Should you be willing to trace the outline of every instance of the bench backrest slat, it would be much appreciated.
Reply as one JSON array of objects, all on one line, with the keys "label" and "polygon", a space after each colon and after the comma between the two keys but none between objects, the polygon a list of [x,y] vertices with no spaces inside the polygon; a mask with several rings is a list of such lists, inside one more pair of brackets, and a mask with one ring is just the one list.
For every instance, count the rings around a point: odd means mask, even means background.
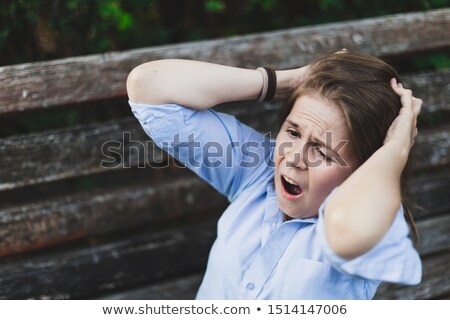
[{"label": "bench backrest slat", "polygon": [[177,57],[207,61],[245,67],[256,67],[262,65],[270,65],[280,68],[292,67],[306,64],[319,53],[345,48],[361,51],[378,56],[387,56],[446,47],[450,47],[450,38],[447,33],[450,28],[450,8],[432,11],[403,14],[346,22],[328,24],[224,39],[155,47],[147,49],[135,50],[51,61],[0,67],[0,113],[4,113],[58,106],[73,103],[125,96],[125,80],[131,69],[141,63],[152,60]]},{"label": "bench backrest slat", "polygon": [[[146,163],[151,165],[153,160],[158,161],[166,155],[149,140],[134,117],[130,119],[114,120],[99,124],[80,125],[62,129],[0,139],[1,152],[5,155],[0,158],[0,190],[11,190],[21,187],[70,178],[120,169],[126,166],[138,166]],[[405,84],[413,90],[416,96],[421,97],[424,101],[422,115],[431,112],[450,111],[450,104],[448,98],[450,94],[450,70],[420,74],[404,77]],[[417,141],[417,148],[423,151],[417,152],[417,168],[425,169],[434,165],[444,165],[450,163],[450,146],[448,142],[449,131],[445,129],[437,133],[422,132]],[[241,106],[237,105],[230,109],[230,113],[240,115],[241,120],[251,125],[263,132],[267,132],[272,128],[277,112],[275,108],[268,111],[248,104]],[[112,156],[120,152],[122,156],[122,163],[112,163]],[[259,112],[246,115],[245,111],[251,108]],[[110,147],[115,153],[107,153]],[[128,149],[129,146],[135,146],[135,149]],[[442,148],[449,151],[442,152]]]}]

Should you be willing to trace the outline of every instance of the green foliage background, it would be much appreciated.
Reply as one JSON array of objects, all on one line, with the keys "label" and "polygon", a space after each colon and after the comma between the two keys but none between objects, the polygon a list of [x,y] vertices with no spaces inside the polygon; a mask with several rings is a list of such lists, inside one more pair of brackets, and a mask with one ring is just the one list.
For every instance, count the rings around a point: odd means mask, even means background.
[{"label": "green foliage background", "polygon": [[[4,65],[104,52],[152,46],[163,44],[214,38],[345,20],[377,16],[402,12],[419,11],[446,7],[450,5],[450,0],[411,0],[407,1],[389,0],[289,0],[282,1],[270,0],[120,0],[43,0],[14,1],[2,0],[0,15],[0,65]],[[449,59],[442,55],[421,63],[429,64],[438,68],[449,67]]]}]

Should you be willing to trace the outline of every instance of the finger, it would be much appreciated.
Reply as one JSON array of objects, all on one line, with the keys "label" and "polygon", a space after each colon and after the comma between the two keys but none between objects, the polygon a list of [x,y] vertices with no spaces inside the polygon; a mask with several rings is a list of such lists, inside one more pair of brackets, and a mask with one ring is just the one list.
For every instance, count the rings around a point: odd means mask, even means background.
[{"label": "finger", "polygon": [[391,78],[390,83],[391,86],[394,91],[395,91],[395,90],[398,86],[398,84],[396,78]]},{"label": "finger", "polygon": [[391,80],[391,86],[395,93],[400,96],[402,105],[403,112],[407,110],[409,112],[413,112],[413,102],[412,91],[408,89],[403,88],[403,86],[401,83],[397,83],[396,79],[394,78],[392,79]]},{"label": "finger", "polygon": [[406,111],[407,111],[413,114],[414,116],[413,107],[413,103],[412,94],[411,90],[401,88],[401,90],[403,90],[400,96],[403,112]]},{"label": "finger", "polygon": [[392,78],[391,81],[391,86],[394,91],[397,95],[401,96],[405,94],[412,94],[411,90],[407,89],[404,88],[402,83],[397,83],[397,80],[394,78]]},{"label": "finger", "polygon": [[396,87],[393,87],[394,90],[397,94],[401,96],[404,95],[410,95],[412,98],[412,91],[409,89],[404,88],[402,83],[398,83]]},{"label": "finger", "polygon": [[413,112],[416,116],[420,113],[423,102],[420,98],[413,97],[412,99],[413,105]]}]

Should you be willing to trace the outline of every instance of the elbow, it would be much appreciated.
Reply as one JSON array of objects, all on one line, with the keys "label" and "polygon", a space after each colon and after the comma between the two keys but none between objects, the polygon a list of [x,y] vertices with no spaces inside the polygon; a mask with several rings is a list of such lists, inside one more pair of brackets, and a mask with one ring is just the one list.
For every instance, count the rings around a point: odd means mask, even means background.
[{"label": "elbow", "polygon": [[376,207],[372,205],[357,205],[342,203],[331,206],[331,202],[326,206],[324,216],[325,235],[329,246],[337,256],[347,260],[353,259],[364,254],[376,246],[383,238],[391,227],[400,206],[400,198],[396,196],[385,198],[385,202]]},{"label": "elbow", "polygon": [[140,102],[139,98],[144,90],[144,84],[146,83],[145,79],[146,77],[146,68],[147,70],[146,64],[141,64],[133,69],[129,74],[127,78],[126,84],[126,88],[127,94],[130,100],[134,102]]},{"label": "elbow", "polygon": [[129,74],[127,78],[126,85],[126,89],[129,100],[136,103],[142,103],[151,104],[152,102],[151,92],[154,92],[158,90],[151,90],[154,85],[157,72],[157,67],[156,61],[142,64],[134,68]]},{"label": "elbow", "polygon": [[356,228],[345,219],[345,216],[338,211],[334,211],[326,214],[325,225],[325,235],[329,246],[334,253],[339,257],[346,260],[351,260],[367,252],[377,243],[379,239],[375,239],[369,232],[363,232],[363,230]]}]

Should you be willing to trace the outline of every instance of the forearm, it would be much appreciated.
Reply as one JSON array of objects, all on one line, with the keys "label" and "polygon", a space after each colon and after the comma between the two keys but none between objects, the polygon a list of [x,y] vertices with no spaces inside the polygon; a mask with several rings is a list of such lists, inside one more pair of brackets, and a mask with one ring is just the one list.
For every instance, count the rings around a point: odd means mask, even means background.
[{"label": "forearm", "polygon": [[378,150],[347,179],[340,185],[330,197],[325,208],[325,231],[327,239],[332,249],[340,256],[347,259],[353,258],[367,252],[379,242],[389,229],[394,219],[401,202],[400,176],[407,160],[408,153],[402,144],[390,143],[385,145]]},{"label": "forearm", "polygon": [[[155,61],[143,64],[135,68],[130,74],[127,81],[127,90],[130,100],[136,103],[155,104],[174,103],[197,109],[205,109],[224,102],[251,100],[257,99],[261,93],[263,81],[260,71],[189,60],[168,59]],[[288,91],[293,84],[291,72],[287,71],[277,71],[277,91],[282,92]]]}]

